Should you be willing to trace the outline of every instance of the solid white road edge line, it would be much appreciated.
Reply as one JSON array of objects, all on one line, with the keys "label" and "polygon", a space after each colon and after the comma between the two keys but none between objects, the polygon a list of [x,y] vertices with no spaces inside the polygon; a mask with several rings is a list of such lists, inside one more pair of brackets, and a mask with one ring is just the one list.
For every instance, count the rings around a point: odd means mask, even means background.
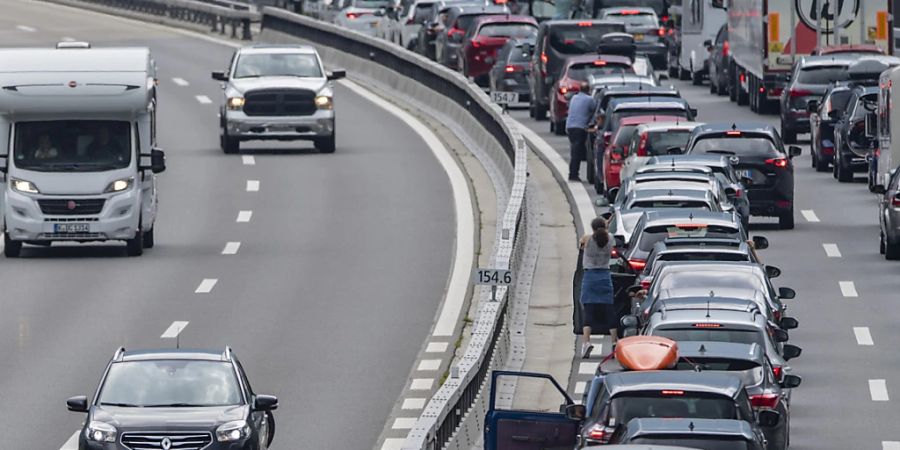
[{"label": "solid white road edge line", "polygon": [[368,100],[398,118],[419,135],[428,146],[448,176],[453,194],[456,217],[456,242],[453,266],[444,301],[433,331],[432,336],[452,336],[460,317],[465,300],[470,275],[474,262],[475,214],[466,176],[448,150],[434,133],[419,120],[412,115],[349,80],[342,80],[340,83],[358,95]]},{"label": "solid white road edge line", "polygon": [[196,287],[195,293],[202,293],[200,294],[210,293],[214,287],[217,283],[218,279],[203,279],[197,288]]},{"label": "solid white road edge line", "polygon": [[882,379],[870,379],[868,381],[870,393],[872,401],[889,401],[889,396],[887,390],[886,384],[886,380]]},{"label": "solid white road edge line", "polygon": [[258,192],[260,187],[260,181],[258,180],[247,180],[246,183],[246,191],[249,192]]},{"label": "solid white road edge line", "polygon": [[809,222],[820,222],[819,218],[817,216],[814,211],[815,210],[801,210],[801,214],[803,215],[804,219],[808,221]]},{"label": "solid white road edge line", "polygon": [[830,257],[836,258],[843,257],[837,245],[833,243],[824,243],[822,244],[827,256]]},{"label": "solid white road edge line", "polygon": [[853,327],[853,331],[858,344],[862,346],[873,346],[874,344],[870,331],[868,327]]},{"label": "solid white road edge line", "polygon": [[250,221],[252,217],[252,210],[240,210],[236,220],[236,222],[242,223],[245,223]]},{"label": "solid white road edge line", "polygon": [[858,293],[856,289],[853,281],[840,281],[839,284],[841,292],[844,297],[858,297]]},{"label": "solid white road edge line", "polygon": [[78,440],[81,430],[79,430],[74,432],[70,438],[63,444],[60,450],[78,450]]},{"label": "solid white road edge line", "polygon": [[226,255],[233,255],[238,253],[241,243],[236,241],[227,242],[223,250],[222,250],[221,254]]},{"label": "solid white road edge line", "polygon": [[176,338],[186,327],[190,323],[187,321],[174,321],[159,338],[164,339],[169,339]]},{"label": "solid white road edge line", "polygon": [[900,450],[900,441],[883,441],[882,444],[882,450]]}]

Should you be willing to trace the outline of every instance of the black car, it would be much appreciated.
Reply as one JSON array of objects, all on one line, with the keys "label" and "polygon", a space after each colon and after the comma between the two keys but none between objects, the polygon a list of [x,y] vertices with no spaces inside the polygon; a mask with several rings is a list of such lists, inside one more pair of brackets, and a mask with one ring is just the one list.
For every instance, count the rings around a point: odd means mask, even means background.
[{"label": "black car", "polygon": [[723,24],[718,32],[714,41],[707,41],[707,48],[710,52],[708,65],[709,69],[710,94],[727,95],[729,90],[729,69],[731,62],[730,48],[728,40],[728,33],[727,24]]},{"label": "black car", "polygon": [[773,126],[762,124],[727,124],[721,123],[703,125],[695,128],[687,145],[685,153],[689,155],[706,154],[717,154],[729,156],[733,166],[741,178],[751,183],[747,187],[751,215],[778,217],[780,229],[794,229],[794,179],[792,158],[801,152],[799,147],[791,146],[786,153],[780,136]]},{"label": "black car", "polygon": [[866,136],[865,129],[866,115],[877,110],[878,96],[878,87],[855,86],[851,91],[847,104],[847,108],[834,125],[835,153],[833,167],[833,175],[841,182],[852,182],[855,172],[865,172],[869,166],[867,160],[869,153],[874,149],[875,140]]},{"label": "black car", "polygon": [[435,50],[436,40],[439,34],[446,31],[447,23],[450,11],[453,7],[468,6],[478,6],[480,3],[473,3],[450,0],[446,0],[436,2],[430,5],[431,17],[426,20],[419,29],[416,39],[416,52],[435,61]]},{"label": "black car", "polygon": [[852,89],[847,83],[839,82],[831,85],[825,94],[821,102],[813,101],[808,102],[808,107],[810,111],[810,145],[812,165],[818,172],[825,172],[834,161],[835,145],[834,125],[843,114],[850,99]]},{"label": "black car", "polygon": [[531,72],[529,80],[531,91],[530,116],[539,120],[546,120],[551,95],[554,91],[554,85],[559,77],[567,59],[571,56],[598,52],[603,35],[614,32],[625,32],[625,24],[617,21],[591,20],[584,21],[570,20],[551,20],[540,23],[535,48],[531,63]]},{"label": "black car", "polygon": [[517,40],[511,39],[498,51],[497,60],[489,73],[489,85],[491,91],[518,92],[520,102],[530,102],[530,90],[528,82],[530,71],[530,64],[531,54],[534,48],[534,40]]},{"label": "black car", "polygon": [[737,420],[679,419],[638,418],[628,422],[625,427],[625,431],[615,443],[633,445],[647,445],[657,449],[657,446],[693,448],[708,450],[762,450],[766,448],[763,435],[752,427],[749,422]]},{"label": "black car", "polygon": [[809,119],[808,104],[809,100],[820,101],[831,82],[848,80],[848,68],[853,61],[859,58],[859,55],[849,54],[814,56],[805,57],[794,64],[787,84],[781,94],[780,103],[781,135],[784,141],[789,144],[796,143],[798,133],[809,133]]},{"label": "black car", "polygon": [[79,450],[177,449],[182,450],[259,450],[268,448],[274,438],[275,426],[273,411],[279,406],[275,396],[255,394],[240,363],[229,347],[223,351],[178,349],[127,351],[123,348],[119,349],[108,364],[92,401],[85,396],[73,397],[66,401],[68,410],[88,414],[78,439]]}]

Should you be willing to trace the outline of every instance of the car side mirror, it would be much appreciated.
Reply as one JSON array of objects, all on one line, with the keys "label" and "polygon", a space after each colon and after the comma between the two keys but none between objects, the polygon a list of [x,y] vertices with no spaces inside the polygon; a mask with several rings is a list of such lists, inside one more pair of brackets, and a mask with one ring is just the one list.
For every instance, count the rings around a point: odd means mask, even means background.
[{"label": "car side mirror", "polygon": [[799,387],[802,382],[802,378],[797,375],[784,375],[782,380],[780,384],[782,388],[794,388]]},{"label": "car side mirror", "polygon": [[794,299],[796,295],[796,292],[792,289],[788,287],[780,287],[778,290],[778,294],[779,298],[784,299]]},{"label": "car side mirror", "polygon": [[141,154],[141,157],[150,157],[150,165],[141,165],[138,169],[143,171],[148,170],[154,173],[163,173],[166,169],[166,160],[164,151],[157,148],[153,148],[150,154]]},{"label": "car side mirror", "polygon": [[736,195],[737,191],[733,188],[731,187],[727,187],[723,189],[725,193],[728,198],[732,198]]},{"label": "car side mirror", "polygon": [[703,42],[703,46],[707,48],[708,50],[712,50],[713,45],[711,40],[708,39]]},{"label": "car side mirror", "polygon": [[327,75],[327,79],[330,81],[341,79],[346,77],[346,70],[342,69],[337,69],[332,71]]},{"label": "car side mirror", "polygon": [[780,419],[780,413],[774,410],[767,410],[769,409],[759,411],[758,416],[758,422],[760,426],[765,427],[771,427],[775,426],[779,423]]},{"label": "car side mirror", "polygon": [[769,246],[769,242],[766,237],[762,236],[753,236],[752,239],[753,244],[754,242],[754,247],[758,250],[763,250],[768,248]]},{"label": "car side mirror", "polygon": [[886,189],[884,185],[874,185],[872,189],[872,192],[878,194],[884,194],[886,193]]},{"label": "car side mirror", "polygon": [[608,195],[614,202],[619,192],[620,188],[616,187],[615,187],[608,190]]},{"label": "car side mirror", "polygon": [[772,278],[776,278],[780,276],[782,272],[779,267],[769,265],[765,265],[765,270],[767,277]]},{"label": "car side mirror", "polygon": [[819,104],[817,100],[809,100],[807,103],[807,112],[812,113],[818,112],[817,111]]},{"label": "car side mirror", "polygon": [[780,343],[787,342],[789,339],[789,335],[786,330],[779,329],[775,329],[773,332],[773,338],[776,342]]},{"label": "car side mirror", "polygon": [[228,81],[228,77],[225,73],[224,71],[215,71],[211,73],[211,77],[213,80],[222,81]]},{"label": "car side mirror", "polygon": [[86,396],[76,396],[68,399],[66,403],[68,411],[85,413],[88,412],[88,402]]},{"label": "car side mirror", "polygon": [[277,409],[278,405],[278,401],[277,397],[269,395],[257,395],[255,398],[254,408],[258,411],[271,411]]},{"label": "car side mirror", "polygon": [[800,322],[796,318],[790,317],[783,317],[779,323],[780,327],[785,330],[794,329],[798,328]]},{"label": "car side mirror", "polygon": [[638,327],[639,323],[637,316],[633,315],[624,315],[620,320],[620,324],[623,329],[634,329]]},{"label": "car side mirror", "polygon": [[386,12],[387,11],[383,8],[380,8],[373,13],[373,15],[377,17],[381,17],[385,16]]},{"label": "car side mirror", "polygon": [[842,116],[842,111],[838,110],[832,110],[828,112],[828,117],[833,120],[840,120]]},{"label": "car side mirror", "polygon": [[784,344],[782,351],[782,358],[786,361],[797,357],[801,355],[802,351],[800,347],[790,344]]},{"label": "car side mirror", "polygon": [[664,72],[657,74],[658,79],[661,80],[669,80],[670,78],[668,74]]},{"label": "car side mirror", "polygon": [[683,149],[680,147],[676,146],[672,146],[672,147],[667,148],[666,153],[668,155],[679,155],[683,154]]},{"label": "car side mirror", "polygon": [[600,215],[603,219],[608,221],[612,216],[612,212],[608,211],[606,212],[605,212]]},{"label": "car side mirror", "polygon": [[584,419],[586,416],[586,406],[579,404],[565,405],[565,417],[570,420],[575,420],[579,421]]},{"label": "car side mirror", "polygon": [[698,110],[695,108],[690,108],[689,110],[691,113],[692,119],[695,119],[698,114]]},{"label": "car side mirror", "polygon": [[789,157],[794,158],[792,157],[800,156],[802,152],[801,148],[798,146],[790,146],[788,149],[789,153]]},{"label": "car side mirror", "polygon": [[614,238],[615,246],[621,249],[627,249],[628,245],[624,238],[624,236],[619,235],[615,235]]}]

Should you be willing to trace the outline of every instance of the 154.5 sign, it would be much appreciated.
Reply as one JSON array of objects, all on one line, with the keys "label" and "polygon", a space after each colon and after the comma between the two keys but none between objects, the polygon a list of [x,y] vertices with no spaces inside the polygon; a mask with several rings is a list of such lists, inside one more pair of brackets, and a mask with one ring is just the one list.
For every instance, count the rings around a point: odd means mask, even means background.
[{"label": "154.5 sign", "polygon": [[473,274],[473,283],[477,285],[484,285],[501,286],[510,285],[514,281],[510,270],[503,269],[499,269],[477,268]]}]

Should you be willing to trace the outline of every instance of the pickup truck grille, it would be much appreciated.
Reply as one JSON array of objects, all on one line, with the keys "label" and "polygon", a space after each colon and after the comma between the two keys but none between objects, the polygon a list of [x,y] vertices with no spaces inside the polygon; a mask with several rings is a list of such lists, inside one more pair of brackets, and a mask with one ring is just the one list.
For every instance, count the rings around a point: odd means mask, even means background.
[{"label": "pickup truck grille", "polygon": [[90,215],[99,214],[102,210],[105,203],[105,199],[39,199],[38,204],[41,209],[42,213],[50,215]]},{"label": "pickup truck grille", "polygon": [[317,108],[314,102],[316,95],[313,91],[304,89],[278,90],[267,89],[248,92],[244,95],[245,103],[243,107],[244,113],[248,116],[306,116],[314,114]]},{"label": "pickup truck grille", "polygon": [[[163,449],[178,450],[199,450],[204,448],[211,444],[212,440],[212,435],[207,432],[150,432],[146,433],[123,433],[121,443],[126,447],[133,450],[159,450]],[[164,446],[163,441],[168,441],[169,446]]]}]

